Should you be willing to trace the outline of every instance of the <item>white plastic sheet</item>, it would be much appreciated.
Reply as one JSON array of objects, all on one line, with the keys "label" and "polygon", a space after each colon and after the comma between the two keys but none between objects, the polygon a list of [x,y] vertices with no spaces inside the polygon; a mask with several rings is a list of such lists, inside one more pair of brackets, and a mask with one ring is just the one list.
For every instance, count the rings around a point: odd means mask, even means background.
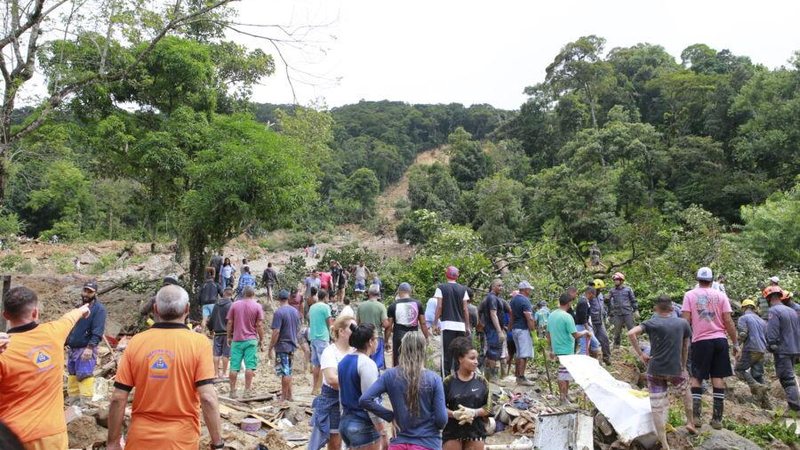
[{"label": "white plastic sheet", "polygon": [[641,397],[633,394],[633,390],[629,384],[616,379],[600,365],[596,359],[583,355],[558,356],[561,364],[566,367],[572,377],[581,387],[600,412],[608,419],[618,434],[621,441],[629,443],[638,437],[655,433],[649,401],[649,397]]}]

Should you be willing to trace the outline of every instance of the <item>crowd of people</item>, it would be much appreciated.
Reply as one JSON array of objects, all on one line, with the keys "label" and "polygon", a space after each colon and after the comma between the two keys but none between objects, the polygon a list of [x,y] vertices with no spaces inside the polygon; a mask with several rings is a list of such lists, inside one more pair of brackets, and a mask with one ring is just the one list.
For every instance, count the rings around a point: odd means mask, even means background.
[{"label": "crowd of people", "polygon": [[[460,271],[451,265],[426,304],[413,297],[414,287],[400,282],[392,301],[385,301],[380,278],[361,263],[347,270],[332,260],[329,272],[311,271],[298,289],[280,289],[270,323],[265,325],[264,307],[255,294],[259,285],[266,288],[268,302],[279,284],[278,272],[270,263],[258,281],[243,260],[237,285],[231,260],[216,254],[206,270],[206,282],[196,291],[203,319],[195,328],[188,324],[190,297],[172,276],[143,309],[153,321],[149,329],[132,336],[120,359],[110,404],[107,448],[198,448],[201,413],[213,448],[223,448],[215,382],[227,379],[230,397],[254,397],[253,381],[264,351],[281,381],[280,402],[292,402],[295,355],[301,352],[313,375],[312,431],[309,450],[350,448],[372,450],[481,450],[492,428],[493,405],[489,384],[512,373],[519,387],[535,385],[531,377],[545,362],[535,359],[538,346],[549,360],[580,353],[608,365],[624,334],[645,368],[654,424],[664,448],[668,448],[665,431],[670,392],[678,396],[686,409],[687,429],[693,433],[702,422],[702,398],[710,385],[712,397],[711,427],[720,428],[724,412],[725,378],[734,375],[746,382],[763,406],[769,405],[763,364],[770,353],[790,411],[800,411],[800,397],[793,367],[800,354],[800,307],[774,276],[759,298],[743,300],[737,323],[722,280],[706,267],[697,270],[697,286],[685,293],[681,305],[664,295],[655,299],[652,315],[639,310],[639,304],[623,273],[612,274],[614,285],[607,290],[603,279],[590,280],[585,287],[565,289],[552,312],[546,299],[533,302],[534,287],[523,279],[507,297],[503,279],[493,280],[479,302],[475,291],[459,282]],[[63,412],[62,367],[67,367],[67,403],[84,406],[92,402],[98,346],[104,341],[106,311],[97,296],[98,284],[91,280],[83,285],[81,306],[53,322],[39,324],[41,310],[36,292],[21,286],[11,289],[3,299],[3,314],[9,325],[8,334],[0,334],[0,430],[14,434],[24,449],[67,449],[67,435]],[[556,375],[561,404],[570,406],[570,372],[560,363]],[[431,365],[428,350],[433,339],[441,344],[441,360]],[[350,278],[357,296],[365,298],[351,305],[344,293]],[[125,409],[134,388],[131,422],[123,436]],[[244,371],[244,387],[238,391],[239,373]]]}]

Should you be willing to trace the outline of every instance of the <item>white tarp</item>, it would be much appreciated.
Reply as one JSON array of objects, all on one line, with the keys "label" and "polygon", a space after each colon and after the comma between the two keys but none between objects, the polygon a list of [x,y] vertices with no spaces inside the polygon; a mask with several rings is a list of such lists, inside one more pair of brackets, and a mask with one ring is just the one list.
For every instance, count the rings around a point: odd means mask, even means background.
[{"label": "white tarp", "polygon": [[630,385],[616,379],[600,365],[596,359],[583,355],[558,356],[561,364],[566,367],[572,377],[581,387],[600,412],[608,419],[618,434],[621,441],[629,443],[639,436],[655,433],[650,406],[649,398],[635,395]]}]

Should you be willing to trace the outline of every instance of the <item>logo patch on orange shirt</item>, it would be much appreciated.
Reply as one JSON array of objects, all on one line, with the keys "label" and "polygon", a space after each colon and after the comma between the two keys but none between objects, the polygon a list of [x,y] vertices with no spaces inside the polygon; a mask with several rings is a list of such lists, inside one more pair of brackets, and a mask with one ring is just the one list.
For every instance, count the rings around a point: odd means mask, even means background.
[{"label": "logo patch on orange shirt", "polygon": [[174,360],[174,354],[164,350],[155,350],[148,355],[149,365],[149,378],[154,379],[169,379],[169,372]]},{"label": "logo patch on orange shirt", "polygon": [[50,355],[49,350],[50,346],[38,346],[33,348],[28,352],[28,356],[31,360],[37,367],[39,372],[47,371],[54,367],[51,354]]}]

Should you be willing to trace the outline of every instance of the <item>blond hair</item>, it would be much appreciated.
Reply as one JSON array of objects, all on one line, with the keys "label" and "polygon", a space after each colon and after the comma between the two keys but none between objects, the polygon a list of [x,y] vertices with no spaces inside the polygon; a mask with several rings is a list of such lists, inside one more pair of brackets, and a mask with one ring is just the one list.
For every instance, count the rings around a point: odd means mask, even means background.
[{"label": "blond hair", "polygon": [[338,339],[340,331],[348,328],[351,321],[355,321],[356,319],[349,315],[341,315],[337,317],[332,326],[332,332],[334,339]]}]

